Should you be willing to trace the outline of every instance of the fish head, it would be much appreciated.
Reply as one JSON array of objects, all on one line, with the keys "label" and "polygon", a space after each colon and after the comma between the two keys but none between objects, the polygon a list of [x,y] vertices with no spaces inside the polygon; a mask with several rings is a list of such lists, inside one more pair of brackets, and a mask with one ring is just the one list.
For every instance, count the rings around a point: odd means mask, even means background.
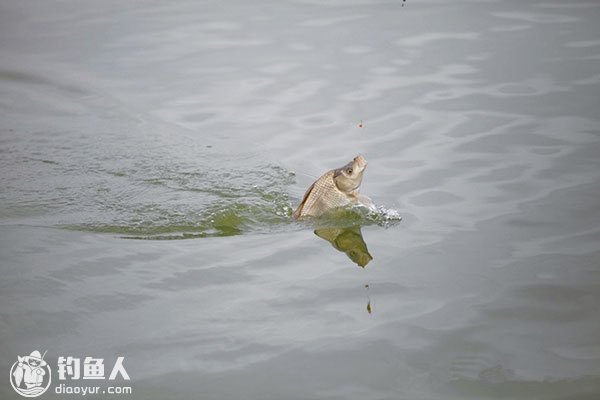
[{"label": "fish head", "polygon": [[334,181],[337,188],[344,193],[350,193],[358,189],[362,181],[363,174],[367,164],[366,159],[361,155],[357,155],[351,162],[340,168],[334,169]]}]

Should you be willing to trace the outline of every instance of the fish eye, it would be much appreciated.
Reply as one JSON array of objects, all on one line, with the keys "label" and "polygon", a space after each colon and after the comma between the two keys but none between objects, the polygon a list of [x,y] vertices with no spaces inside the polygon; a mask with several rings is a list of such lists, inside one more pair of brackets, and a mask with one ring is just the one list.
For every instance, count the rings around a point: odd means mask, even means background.
[{"label": "fish eye", "polygon": [[346,171],[347,173],[351,175],[353,171],[352,168],[348,168]]}]

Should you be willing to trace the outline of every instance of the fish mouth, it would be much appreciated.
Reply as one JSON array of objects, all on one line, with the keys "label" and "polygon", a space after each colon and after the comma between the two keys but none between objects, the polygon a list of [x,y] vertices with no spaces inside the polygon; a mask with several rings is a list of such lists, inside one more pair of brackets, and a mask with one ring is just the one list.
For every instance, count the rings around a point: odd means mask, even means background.
[{"label": "fish mouth", "polygon": [[359,154],[353,160],[356,165],[362,169],[364,169],[367,165],[368,164],[366,160],[363,156]]}]

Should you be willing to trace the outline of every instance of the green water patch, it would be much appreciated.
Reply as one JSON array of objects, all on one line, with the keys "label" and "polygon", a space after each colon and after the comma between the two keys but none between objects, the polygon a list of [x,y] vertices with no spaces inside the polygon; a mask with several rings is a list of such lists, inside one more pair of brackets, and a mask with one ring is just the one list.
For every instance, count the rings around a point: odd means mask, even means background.
[{"label": "green water patch", "polygon": [[292,202],[288,196],[289,186],[295,183],[295,175],[278,166],[270,165],[244,169],[225,168],[216,162],[215,165],[195,171],[175,165],[152,165],[147,168],[133,168],[129,170],[120,170],[118,175],[107,173],[104,183],[106,190],[96,192],[91,209],[85,222],[61,224],[63,228],[90,232],[114,234],[124,238],[139,239],[168,240],[239,235],[251,232],[267,232],[289,224],[292,212]]},{"label": "green water patch", "polygon": [[268,232],[290,223],[292,211],[291,203],[286,194],[277,194],[268,193],[263,196],[250,198],[244,201],[223,198],[202,209],[188,208],[182,211],[181,207],[170,208],[165,205],[146,206],[131,212],[130,219],[108,223],[97,222],[63,226],[64,228],[100,233],[116,234],[124,238],[135,239],[169,240],[214,237],[234,236],[252,232]]},{"label": "green water patch", "polygon": [[286,194],[270,194],[262,198],[263,202],[248,203],[238,202],[229,202],[225,204],[215,204],[208,209],[186,214],[155,207],[150,215],[147,210],[142,210],[140,216],[131,220],[111,224],[103,223],[92,223],[64,226],[64,228],[100,233],[115,234],[122,238],[144,240],[175,240],[233,236],[251,233],[268,233],[308,228],[313,229],[336,227],[341,228],[374,225],[387,227],[400,223],[401,217],[393,210],[381,209],[376,211],[358,207],[336,210],[321,217],[304,219],[297,221],[292,218],[292,204]]}]

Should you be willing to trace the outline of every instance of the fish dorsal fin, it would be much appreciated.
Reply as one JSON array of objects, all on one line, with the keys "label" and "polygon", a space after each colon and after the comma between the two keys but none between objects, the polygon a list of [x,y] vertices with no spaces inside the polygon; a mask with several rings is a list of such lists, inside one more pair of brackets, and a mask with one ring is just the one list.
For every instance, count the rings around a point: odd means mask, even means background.
[{"label": "fish dorsal fin", "polygon": [[298,219],[301,215],[304,206],[313,189],[315,185],[316,181],[315,180],[310,186],[305,193],[302,200],[300,204],[296,210],[293,214],[293,219]]}]

